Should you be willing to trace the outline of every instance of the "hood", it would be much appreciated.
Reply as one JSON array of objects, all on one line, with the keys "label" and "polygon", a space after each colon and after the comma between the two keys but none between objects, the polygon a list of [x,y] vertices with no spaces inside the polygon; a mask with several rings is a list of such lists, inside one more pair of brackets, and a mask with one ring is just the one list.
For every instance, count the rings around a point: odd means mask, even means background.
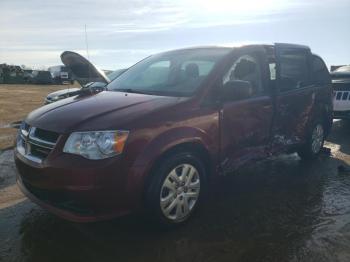
[{"label": "hood", "polygon": [[331,72],[330,74],[333,76],[346,76],[350,77],[350,72],[348,71],[342,71],[338,72]]},{"label": "hood", "polygon": [[81,85],[85,83],[92,82],[101,82],[107,84],[111,81],[109,79],[104,72],[96,67],[86,59],[82,56],[77,53],[70,51],[66,51],[61,54],[61,59],[64,65],[69,68],[75,77],[75,78]]},{"label": "hood", "polygon": [[[346,80],[350,79],[350,70],[343,70],[341,71],[334,71],[330,73],[333,80],[344,79],[348,79]],[[341,68],[343,68],[342,66]]]},{"label": "hood", "polygon": [[350,77],[348,78],[343,78],[333,79],[332,82],[333,84],[340,83],[350,83]]},{"label": "hood", "polygon": [[50,93],[47,97],[52,98],[54,97],[68,94],[73,93],[80,90],[80,88],[68,88],[70,89],[65,89]]},{"label": "hood", "polygon": [[174,104],[184,99],[183,98],[147,95],[118,92],[105,91],[92,96],[80,96],[68,98],[39,108],[29,114],[25,121],[30,125],[47,130],[57,132],[62,134],[77,131],[100,130],[122,129],[129,128],[129,124],[137,118],[141,118],[147,114]]}]

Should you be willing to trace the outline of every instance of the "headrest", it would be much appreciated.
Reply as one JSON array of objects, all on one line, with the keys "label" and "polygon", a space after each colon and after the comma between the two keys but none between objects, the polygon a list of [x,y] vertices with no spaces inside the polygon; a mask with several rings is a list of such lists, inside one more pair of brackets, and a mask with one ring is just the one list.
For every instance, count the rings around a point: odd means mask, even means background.
[{"label": "headrest", "polygon": [[186,65],[185,72],[187,77],[190,77],[195,78],[199,77],[199,68],[197,64],[195,63],[188,63],[190,64]]},{"label": "headrest", "polygon": [[235,77],[237,77],[239,79],[252,73],[256,72],[256,65],[255,63],[245,59],[242,59],[237,65],[234,71],[235,71]]}]

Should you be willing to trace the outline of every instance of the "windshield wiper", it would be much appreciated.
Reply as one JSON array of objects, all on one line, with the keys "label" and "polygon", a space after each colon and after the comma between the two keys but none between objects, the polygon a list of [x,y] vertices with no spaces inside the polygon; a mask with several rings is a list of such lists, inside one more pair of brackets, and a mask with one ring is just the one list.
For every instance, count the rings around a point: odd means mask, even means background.
[{"label": "windshield wiper", "polygon": [[139,90],[128,88],[120,88],[116,89],[111,90],[113,91],[123,92],[132,93],[144,94],[148,94],[147,92]]}]

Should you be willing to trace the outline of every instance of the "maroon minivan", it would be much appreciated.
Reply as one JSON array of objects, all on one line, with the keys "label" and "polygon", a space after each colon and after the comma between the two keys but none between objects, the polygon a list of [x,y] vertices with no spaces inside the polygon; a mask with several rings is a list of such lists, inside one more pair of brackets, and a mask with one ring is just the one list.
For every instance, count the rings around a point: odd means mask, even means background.
[{"label": "maroon minivan", "polygon": [[[145,211],[149,216],[166,225],[180,224],[191,216],[215,178],[234,172],[242,164],[283,152],[298,152],[301,158],[311,159],[318,155],[331,128],[332,122],[332,96],[330,75],[322,59],[311,53],[309,47],[289,44],[253,45],[233,48],[219,47],[205,47],[176,50],[153,55],[134,65],[107,86],[107,90],[99,93],[86,93],[44,106],[30,113],[22,124],[18,135],[15,153],[19,187],[30,199],[57,215],[73,221],[83,222],[107,219],[141,210]],[[66,66],[70,67],[77,77],[105,78],[82,57],[72,52],[64,52],[61,57]]]}]

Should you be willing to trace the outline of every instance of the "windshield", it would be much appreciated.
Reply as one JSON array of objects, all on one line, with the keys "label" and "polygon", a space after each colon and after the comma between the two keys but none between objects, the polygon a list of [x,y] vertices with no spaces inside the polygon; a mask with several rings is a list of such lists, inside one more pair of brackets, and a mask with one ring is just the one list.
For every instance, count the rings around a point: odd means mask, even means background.
[{"label": "windshield", "polygon": [[[102,82],[89,82],[91,83],[87,83],[83,88],[102,88],[106,86],[106,83]],[[114,71],[106,75],[112,81],[119,76],[128,69],[120,69],[115,71]]]},{"label": "windshield", "polygon": [[220,59],[232,50],[228,48],[199,48],[192,49],[172,51],[148,57],[132,67],[108,85],[108,90],[113,91],[120,91],[142,93],[156,95],[179,96],[191,96],[197,89],[208,74],[209,74]]},{"label": "windshield", "polygon": [[109,74],[107,74],[107,77],[112,81],[116,78],[118,77],[128,69],[120,69],[115,71],[114,71]]}]

